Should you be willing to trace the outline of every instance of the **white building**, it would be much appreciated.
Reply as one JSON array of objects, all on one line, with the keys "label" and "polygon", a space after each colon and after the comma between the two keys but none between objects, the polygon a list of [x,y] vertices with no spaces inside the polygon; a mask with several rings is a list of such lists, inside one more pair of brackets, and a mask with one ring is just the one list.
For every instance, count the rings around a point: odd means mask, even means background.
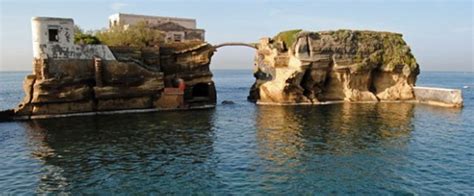
[{"label": "white building", "polygon": [[101,57],[102,59],[109,60],[115,60],[114,56],[107,46],[103,45],[76,45],[74,42],[74,23],[73,19],[67,18],[37,17],[33,17],[31,22],[32,24],[33,58],[37,59],[45,59],[49,58],[64,59],[91,59],[95,56]]},{"label": "white building", "polygon": [[201,29],[198,29],[196,23],[196,19],[182,18],[171,17],[151,16],[130,14],[119,13],[109,16],[109,27],[122,26],[126,28],[131,25],[137,24],[138,22],[145,21],[150,27],[166,32],[166,42],[180,42],[184,40],[199,40],[204,41],[205,30]]}]

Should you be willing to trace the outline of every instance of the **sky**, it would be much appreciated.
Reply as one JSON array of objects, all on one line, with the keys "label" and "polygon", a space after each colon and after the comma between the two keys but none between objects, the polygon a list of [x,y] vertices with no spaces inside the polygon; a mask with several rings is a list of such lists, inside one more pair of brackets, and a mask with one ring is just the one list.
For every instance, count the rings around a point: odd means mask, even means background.
[{"label": "sky", "polygon": [[[283,30],[298,29],[313,31],[348,29],[390,31],[402,33],[418,62],[422,71],[457,71],[474,72],[473,58],[473,0],[453,0],[449,1],[435,0],[430,1],[400,0],[391,1],[361,0],[357,1],[341,0],[337,1],[323,0],[294,1],[286,0],[275,1],[265,0],[235,0],[231,1],[203,0],[186,1],[182,0],[156,0],[152,1],[132,0],[128,1],[124,0],[93,1],[89,0],[34,0],[0,0],[0,71],[32,71],[31,16],[44,16],[73,18],[75,23],[85,30],[95,30],[108,27],[108,16],[118,12],[148,15],[183,17],[197,19],[197,27],[206,30],[206,40],[212,44],[237,41],[255,42],[264,37],[271,37]],[[246,47],[225,47],[219,49],[212,58],[211,69],[251,69],[253,65],[254,50]]]}]

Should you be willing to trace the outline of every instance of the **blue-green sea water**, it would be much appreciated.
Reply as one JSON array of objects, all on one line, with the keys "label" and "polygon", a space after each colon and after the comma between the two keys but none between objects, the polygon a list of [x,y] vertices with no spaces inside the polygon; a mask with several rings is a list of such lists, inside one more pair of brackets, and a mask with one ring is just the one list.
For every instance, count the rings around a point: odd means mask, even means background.
[{"label": "blue-green sea water", "polygon": [[[219,105],[214,109],[190,111],[79,117],[0,123],[0,194],[88,194],[186,194],[233,194],[237,195],[272,194],[282,195],[305,194],[368,194],[381,195],[416,194],[429,195],[474,194],[474,73],[423,72],[419,77],[418,86],[463,88],[465,107],[461,109],[446,108],[424,105],[392,103],[366,104],[343,104],[312,106],[258,106],[245,100],[253,80],[251,71],[222,71],[214,71],[219,103],[224,100],[234,100],[234,105]],[[27,72],[0,73],[0,110],[14,107],[23,97],[21,83]]]}]

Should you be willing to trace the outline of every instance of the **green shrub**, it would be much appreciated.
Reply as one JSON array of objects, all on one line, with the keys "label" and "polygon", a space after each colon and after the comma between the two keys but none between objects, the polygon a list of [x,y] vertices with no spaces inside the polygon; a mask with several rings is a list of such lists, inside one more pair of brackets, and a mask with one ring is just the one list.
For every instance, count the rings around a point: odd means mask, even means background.
[{"label": "green shrub", "polygon": [[95,36],[94,35],[86,34],[82,34],[80,35],[75,35],[74,40],[76,44],[101,44],[100,40]]},{"label": "green shrub", "polygon": [[290,48],[296,40],[296,35],[303,30],[299,29],[297,29],[295,30],[284,31],[277,34],[273,39],[278,41],[282,41],[285,44],[286,48]]},{"label": "green shrub", "polygon": [[101,44],[100,40],[95,36],[94,36],[92,32],[84,33],[82,29],[79,26],[75,25],[74,28],[74,43],[83,45],[86,44]]},{"label": "green shrub", "polygon": [[122,26],[116,26],[109,29],[96,32],[95,36],[100,40],[100,42],[109,46],[116,46],[141,47],[151,47],[161,45],[164,41],[164,33],[161,31],[150,27],[143,21],[133,25],[131,25],[126,28]]}]

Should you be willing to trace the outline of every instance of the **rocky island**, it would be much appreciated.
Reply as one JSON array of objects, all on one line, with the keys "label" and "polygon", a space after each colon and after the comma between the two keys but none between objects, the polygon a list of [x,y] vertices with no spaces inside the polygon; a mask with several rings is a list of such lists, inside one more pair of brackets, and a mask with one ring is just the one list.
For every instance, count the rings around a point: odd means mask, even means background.
[{"label": "rocky island", "polygon": [[[209,108],[215,106],[216,97],[212,74],[209,69],[210,59],[214,51],[212,46],[201,39],[192,37],[188,40],[164,42],[157,46],[110,46],[99,44],[78,44],[73,42],[74,24],[72,19],[41,17],[32,18],[33,31],[34,72],[26,77],[24,81],[25,98],[14,111],[14,117],[36,118],[107,113],[118,111],[138,112],[177,109]],[[164,23],[168,28],[171,23]],[[187,40],[187,33],[182,37]],[[182,32],[188,32],[183,29],[178,29]]]},{"label": "rocky island", "polygon": [[307,32],[300,30],[280,32],[275,38],[267,38],[261,39],[257,53],[256,62],[256,81],[251,90],[249,99],[263,103],[317,103],[331,101],[351,101],[410,100],[415,98],[413,90],[419,70],[419,66],[407,45],[402,38],[401,34],[385,32],[341,30],[335,31],[313,32]]},{"label": "rocky island", "polygon": [[262,38],[257,46],[254,74],[256,80],[251,88],[248,100],[263,104],[324,104],[338,102],[363,102],[396,101],[425,102],[438,105],[458,107],[462,105],[461,90],[441,89],[415,87],[416,79],[421,70],[409,47],[403,39],[401,34],[388,32],[346,30],[311,32],[300,30],[293,30],[278,33],[274,38]]},{"label": "rocky island", "polygon": [[229,45],[242,45],[251,47],[256,49],[254,73],[256,80],[250,89],[248,99],[259,104],[322,104],[338,102],[361,102],[402,101],[432,103],[453,107],[462,106],[461,90],[443,89],[435,89],[416,87],[416,78],[420,72],[420,68],[409,47],[399,33],[346,30],[311,32],[300,30],[294,30],[282,32],[272,38],[262,38],[259,43],[240,43],[212,45],[204,41],[204,30],[196,28],[195,19],[170,18],[117,14],[108,19],[112,28],[105,32],[113,32],[112,26],[123,26],[122,33],[132,33],[133,24],[140,20],[146,21],[147,28],[140,30],[139,35],[156,30],[163,34],[158,37],[163,39],[159,43],[153,38],[141,37],[137,39],[146,40],[145,45],[84,43],[84,40],[95,38],[87,36],[78,43],[74,36],[76,34],[73,20],[65,18],[36,17],[32,19],[33,39],[33,73],[26,77],[23,85],[25,97],[16,109],[2,112],[2,118],[27,119],[129,112],[142,112],[166,110],[213,108],[216,104],[216,91],[209,66],[213,55],[217,48]]}]

